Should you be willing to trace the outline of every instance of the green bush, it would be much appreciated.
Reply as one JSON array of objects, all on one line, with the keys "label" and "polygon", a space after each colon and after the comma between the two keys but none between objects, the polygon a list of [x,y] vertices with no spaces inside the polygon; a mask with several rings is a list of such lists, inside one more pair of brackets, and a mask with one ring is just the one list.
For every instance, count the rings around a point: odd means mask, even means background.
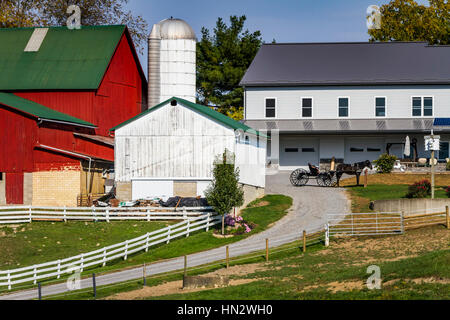
[{"label": "green bush", "polygon": [[450,162],[447,162],[446,166],[446,170],[449,171],[450,171]]},{"label": "green bush", "polygon": [[425,198],[430,195],[431,195],[431,185],[430,181],[426,180],[422,180],[422,181],[417,182],[412,185],[410,185],[408,189],[408,194],[405,196],[408,198]]},{"label": "green bush", "polygon": [[374,161],[377,167],[378,172],[383,173],[390,173],[393,169],[396,159],[397,161],[397,156],[391,155],[385,153],[380,156],[379,159]]}]

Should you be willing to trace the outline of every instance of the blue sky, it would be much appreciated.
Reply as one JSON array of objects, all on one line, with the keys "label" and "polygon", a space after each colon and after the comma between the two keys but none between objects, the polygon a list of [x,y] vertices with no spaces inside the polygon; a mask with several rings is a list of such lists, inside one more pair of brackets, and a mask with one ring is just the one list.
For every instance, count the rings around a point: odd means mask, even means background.
[{"label": "blue sky", "polygon": [[[148,23],[150,28],[154,24],[171,16],[184,19],[191,25],[200,38],[200,31],[203,26],[212,29],[218,17],[222,17],[227,21],[230,15],[247,15],[246,27],[251,31],[260,30],[265,41],[270,42],[274,39],[278,42],[328,42],[365,41],[369,39],[365,20],[367,7],[371,5],[376,5],[380,6],[389,2],[389,0],[227,0],[223,1],[211,0],[130,0],[129,7],[135,14],[141,14]],[[140,59],[143,66],[147,63],[145,55]],[[427,4],[427,0],[419,0],[418,3]]]}]

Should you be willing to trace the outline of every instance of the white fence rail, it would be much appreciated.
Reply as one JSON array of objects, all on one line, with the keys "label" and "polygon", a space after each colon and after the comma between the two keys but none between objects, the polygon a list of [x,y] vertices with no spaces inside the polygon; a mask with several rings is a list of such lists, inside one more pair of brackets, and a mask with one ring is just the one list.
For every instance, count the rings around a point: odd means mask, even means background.
[{"label": "white fence rail", "polygon": [[329,236],[360,236],[381,235],[404,234],[404,220],[401,213],[349,213],[347,214],[328,214],[328,228]]},{"label": "white fence rail", "polygon": [[81,272],[86,268],[98,265],[105,266],[107,262],[121,258],[126,260],[129,255],[144,250],[147,252],[150,247],[163,243],[169,243],[170,240],[184,236],[188,237],[191,233],[205,228],[207,232],[211,226],[221,223],[221,217],[213,215],[212,213],[204,213],[201,217],[189,218],[182,222],[147,234],[130,240],[93,251],[68,258],[32,266],[4,271],[0,271],[0,286],[8,286],[9,291],[13,285],[24,283],[33,282],[35,285],[38,280],[53,278],[55,277],[59,279],[62,275],[70,274],[77,270]]},{"label": "white fence rail", "polygon": [[180,207],[176,208],[154,207],[113,208],[103,208],[91,207],[87,208],[43,207],[21,206],[19,207],[0,207],[0,224],[13,224],[30,223],[34,220],[55,221],[66,221],[70,220],[81,221],[104,221],[108,222],[112,221],[135,220],[147,221],[162,220],[184,220],[188,218],[197,217],[213,209],[210,207]]}]

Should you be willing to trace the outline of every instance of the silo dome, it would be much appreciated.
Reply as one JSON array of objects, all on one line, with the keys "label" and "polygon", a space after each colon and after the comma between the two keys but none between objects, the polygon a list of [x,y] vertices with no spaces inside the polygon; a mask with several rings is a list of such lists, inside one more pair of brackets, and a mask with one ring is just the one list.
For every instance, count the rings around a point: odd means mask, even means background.
[{"label": "silo dome", "polygon": [[161,39],[170,40],[183,39],[188,40],[188,39],[192,40],[196,40],[196,36],[194,31],[188,23],[181,19],[170,18],[162,21],[158,23],[159,27],[159,36]]},{"label": "silo dome", "polygon": [[188,23],[181,19],[172,18],[163,20],[153,26],[151,33],[148,39],[149,43],[148,74],[149,78],[148,85],[148,100],[149,108],[175,96],[181,98],[194,102],[196,101],[196,43],[197,39],[194,31]]}]

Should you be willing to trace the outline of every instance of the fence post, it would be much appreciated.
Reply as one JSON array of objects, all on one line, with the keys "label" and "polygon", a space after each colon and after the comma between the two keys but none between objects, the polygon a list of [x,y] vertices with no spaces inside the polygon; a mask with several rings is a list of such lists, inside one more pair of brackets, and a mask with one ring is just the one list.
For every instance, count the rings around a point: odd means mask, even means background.
[{"label": "fence post", "polygon": [[60,273],[61,271],[60,268],[61,262],[62,261],[58,260],[58,269],[57,273],[58,271],[57,279],[61,278],[60,277]]},{"label": "fence post", "polygon": [[41,284],[39,281],[38,286],[38,300],[42,300],[42,291]]},{"label": "fence post", "polygon": [[190,235],[190,219],[187,219],[187,233],[186,237],[189,237]]},{"label": "fence post", "polygon": [[303,230],[303,237],[302,235],[303,241],[303,253],[307,252],[306,251],[306,232],[307,231]]},{"label": "fence post", "polygon": [[106,220],[108,224],[110,222],[109,215],[109,209],[106,209]]},{"label": "fence post", "polygon": [[150,211],[148,208],[146,214],[147,212],[147,222],[148,222],[152,221],[150,219]]},{"label": "fence post", "polygon": [[106,248],[104,248],[103,253],[103,267],[107,266],[106,265]]},{"label": "fence post", "polygon": [[401,214],[401,232],[403,235],[405,230],[404,221],[404,211],[402,211]]},{"label": "fence post", "polygon": [[169,244],[170,243],[171,231],[171,226],[169,226],[167,237],[167,241],[166,244]]},{"label": "fence post", "polygon": [[36,284],[37,282],[37,269],[35,265],[33,271],[34,272],[33,277],[33,284]]},{"label": "fence post", "polygon": [[446,206],[446,223],[447,229],[450,229],[450,219],[449,210],[449,206]]},{"label": "fence post", "polygon": [[187,212],[186,207],[183,207],[183,218],[186,219],[187,217]]},{"label": "fence post", "polygon": [[7,276],[8,280],[8,290],[11,290],[11,275],[9,272]]},{"label": "fence post", "polygon": [[329,245],[329,224],[328,222],[325,226],[325,246],[328,247]]},{"label": "fence post", "polygon": [[32,223],[32,207],[30,204],[29,209],[29,222]]},{"label": "fence post", "polygon": [[229,266],[229,246],[226,246],[226,267],[228,270]]},{"label": "fence post", "polygon": [[92,274],[93,286],[93,293],[95,299],[96,297],[96,292],[97,294],[96,289],[96,282],[95,273]]},{"label": "fence post", "polygon": [[80,272],[83,272],[84,266],[84,254],[81,254],[81,267]]},{"label": "fence post", "polygon": [[379,226],[378,219],[378,212],[376,212],[376,226],[375,224],[376,230],[377,235],[378,233],[378,224]]},{"label": "fence post", "polygon": [[148,252],[149,244],[149,233],[147,233],[146,236],[146,247],[145,252]]},{"label": "fence post", "polygon": [[63,211],[64,220],[65,224],[67,222],[66,213],[66,207],[65,205]]},{"label": "fence post", "polygon": [[266,262],[269,262],[269,239],[266,239]]},{"label": "fence post", "polygon": [[146,265],[144,262],[143,269],[143,286],[146,286]]},{"label": "fence post", "polygon": [[125,243],[125,253],[124,260],[127,260],[128,248],[128,240],[126,240]]},{"label": "fence post", "polygon": [[209,230],[210,215],[212,214],[208,213],[207,215],[207,219],[206,232],[210,231]]}]

